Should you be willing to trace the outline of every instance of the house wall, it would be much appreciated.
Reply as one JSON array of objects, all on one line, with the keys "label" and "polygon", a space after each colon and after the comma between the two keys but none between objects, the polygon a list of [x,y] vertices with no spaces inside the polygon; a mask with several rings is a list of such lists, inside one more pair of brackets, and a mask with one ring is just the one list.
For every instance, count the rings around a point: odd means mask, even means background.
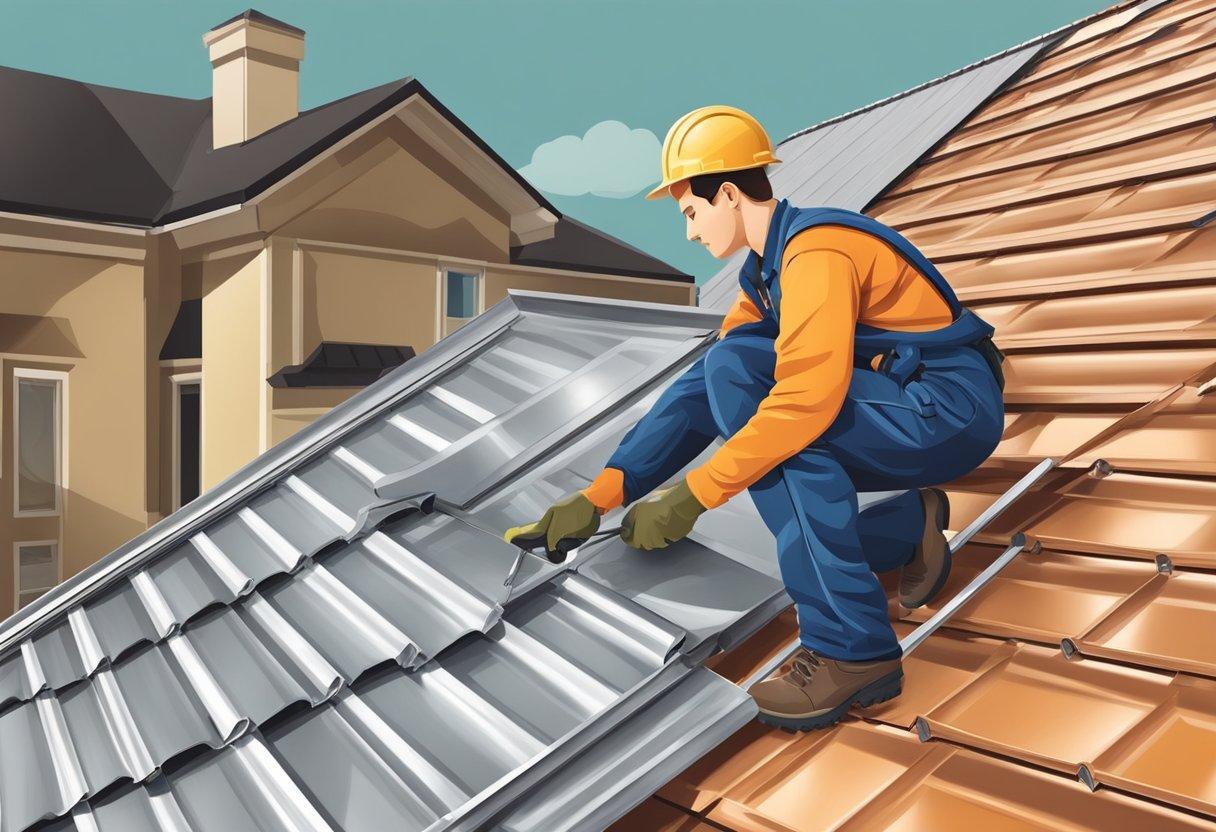
[{"label": "house wall", "polygon": [[264,265],[267,252],[263,249],[253,254],[248,253],[190,264],[182,271],[197,271],[202,293],[202,386],[201,401],[202,449],[201,488],[205,492],[258,455],[262,444],[262,397],[266,376],[262,359]]},{"label": "house wall", "polygon": [[[14,588],[13,542],[57,539],[64,579],[147,528],[147,382],[145,356],[143,238],[137,238],[130,248],[132,260],[44,250],[54,244],[31,236],[26,249],[22,240],[6,237],[13,247],[0,248],[0,312],[50,322],[59,336],[13,340],[13,332],[3,333],[5,343],[18,349],[0,353],[0,565],[0,615],[12,612]],[[59,516],[14,517],[14,459],[13,382],[15,367],[67,372],[66,405],[62,413],[66,444],[61,477],[64,484]],[[63,237],[79,236],[65,230]]]}]

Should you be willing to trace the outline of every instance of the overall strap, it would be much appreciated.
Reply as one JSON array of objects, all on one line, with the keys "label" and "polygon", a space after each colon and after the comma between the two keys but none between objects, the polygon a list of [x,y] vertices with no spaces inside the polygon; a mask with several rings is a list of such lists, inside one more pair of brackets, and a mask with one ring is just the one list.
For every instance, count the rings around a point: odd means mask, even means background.
[{"label": "overall strap", "polygon": [[[848,227],[868,233],[881,239],[889,244],[931,282],[948,305],[953,319],[958,320],[963,308],[952,288],[933,263],[900,233],[879,221],[860,213],[845,209],[825,207],[799,209],[794,211],[782,240],[782,248],[794,234],[811,227],[821,225],[835,225]],[[767,283],[777,266],[769,265],[764,276]],[[780,251],[772,262],[780,266]],[[780,301],[778,296],[773,301],[778,310]]]}]

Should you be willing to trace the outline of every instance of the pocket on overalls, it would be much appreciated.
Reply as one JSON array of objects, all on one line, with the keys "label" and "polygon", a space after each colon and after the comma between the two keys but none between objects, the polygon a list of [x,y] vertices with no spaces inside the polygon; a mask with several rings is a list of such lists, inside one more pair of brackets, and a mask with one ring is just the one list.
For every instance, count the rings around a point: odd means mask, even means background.
[{"label": "pocket on overalls", "polygon": [[865,402],[909,409],[924,417],[931,417],[937,414],[932,396],[919,380],[924,368],[919,347],[912,344],[901,344],[886,354],[880,363],[877,372],[890,378],[900,386],[901,395],[897,401],[878,401],[866,399],[858,399]]}]

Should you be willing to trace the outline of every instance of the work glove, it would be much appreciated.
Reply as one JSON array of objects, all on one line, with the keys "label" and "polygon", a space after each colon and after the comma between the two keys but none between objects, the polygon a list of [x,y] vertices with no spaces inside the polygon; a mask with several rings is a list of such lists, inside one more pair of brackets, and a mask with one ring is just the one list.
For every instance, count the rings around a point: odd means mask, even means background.
[{"label": "work glove", "polygon": [[[553,554],[560,553],[563,559],[569,550],[580,544],[599,529],[599,514],[593,503],[579,491],[563,498],[549,507],[539,521],[522,526],[513,527],[504,533],[504,538],[507,542],[521,544],[538,541],[543,538],[551,561]],[[558,543],[564,539],[574,539],[568,541],[559,550]]]},{"label": "work glove", "polygon": [[706,509],[692,493],[685,480],[681,480],[676,486],[654,492],[648,497],[632,505],[623,517],[621,525],[621,539],[630,546],[647,550],[663,548],[690,533],[697,519]]}]

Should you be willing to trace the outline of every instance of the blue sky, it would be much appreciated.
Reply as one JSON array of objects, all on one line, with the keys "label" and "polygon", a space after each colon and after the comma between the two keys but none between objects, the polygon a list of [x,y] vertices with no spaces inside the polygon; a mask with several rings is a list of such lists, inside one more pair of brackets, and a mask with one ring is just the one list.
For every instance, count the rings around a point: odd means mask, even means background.
[{"label": "blue sky", "polygon": [[[695,107],[718,102],[742,107],[758,117],[776,142],[799,129],[918,84],[1112,4],[1113,0],[618,0],[329,0],[262,0],[255,8],[306,30],[306,52],[301,71],[301,107],[306,109],[397,77],[416,76],[516,168],[527,169],[536,149],[563,136],[581,137],[600,122],[620,122],[600,129],[586,149],[614,148],[600,168],[637,163],[651,147],[646,130],[660,143],[672,121]],[[194,98],[210,96],[210,69],[201,39],[204,31],[248,6],[213,0],[89,0],[4,0],[0,42],[0,64],[126,88]],[[559,209],[626,240],[705,280],[718,270],[718,261],[684,238],[683,224],[671,201],[645,202],[644,191],[625,198],[548,194]],[[577,185],[619,195],[619,183],[595,177]],[[577,177],[558,168],[544,184],[558,190],[561,177]],[[617,144],[612,137],[637,139]],[[538,181],[540,168],[528,168]]]}]

